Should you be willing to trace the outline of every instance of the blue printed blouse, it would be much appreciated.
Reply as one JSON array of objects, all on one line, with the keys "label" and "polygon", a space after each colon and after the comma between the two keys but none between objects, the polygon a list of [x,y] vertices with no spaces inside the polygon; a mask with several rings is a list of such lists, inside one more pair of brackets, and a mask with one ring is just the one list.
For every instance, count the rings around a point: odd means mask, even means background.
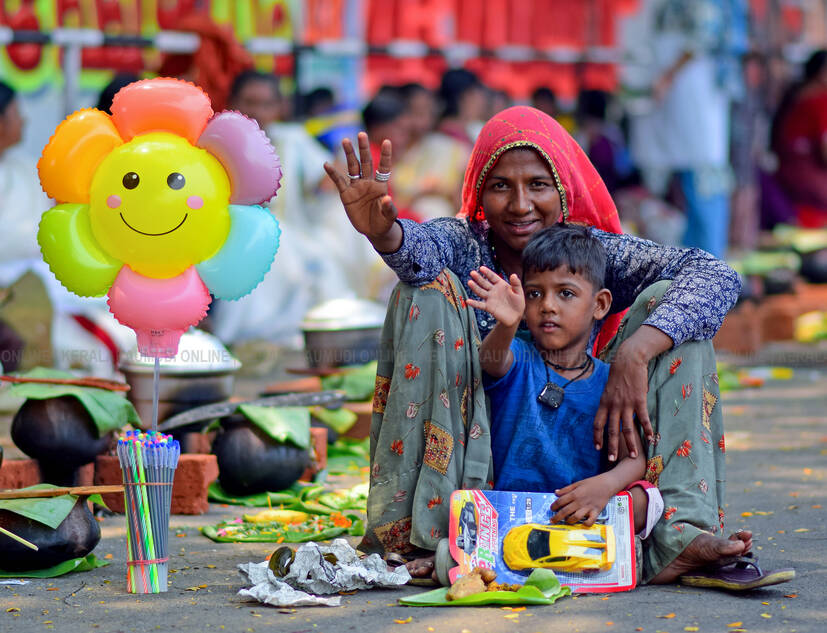
[{"label": "blue printed blouse", "polygon": [[[741,283],[737,273],[724,262],[698,248],[680,248],[662,245],[632,236],[605,232],[592,228],[593,232],[607,250],[606,287],[611,291],[613,299],[611,312],[618,312],[628,308],[646,287],[659,280],[673,280],[660,304],[643,323],[662,331],[671,337],[675,347],[686,341],[711,339],[718,330],[727,312],[735,303],[740,292]],[[469,296],[477,298],[468,287],[469,273],[483,265],[497,271],[487,236],[487,226],[462,219],[446,217],[420,224],[410,220],[397,220],[403,230],[403,240],[399,250],[381,256],[402,281],[415,286],[433,281],[445,266],[455,273],[464,284]],[[484,337],[493,327],[496,321],[485,311],[475,310],[480,333]]]}]

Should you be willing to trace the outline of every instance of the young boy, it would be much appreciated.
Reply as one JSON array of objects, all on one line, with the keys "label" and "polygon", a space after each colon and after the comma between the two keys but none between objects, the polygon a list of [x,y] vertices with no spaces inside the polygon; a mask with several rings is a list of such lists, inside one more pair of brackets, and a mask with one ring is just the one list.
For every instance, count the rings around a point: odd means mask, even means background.
[{"label": "young boy", "polygon": [[[485,266],[471,273],[470,287],[482,300],[468,300],[469,305],[489,312],[498,322],[481,344],[480,359],[491,404],[495,490],[553,492],[559,497],[552,506],[552,522],[581,522],[592,525],[612,496],[632,486],[636,531],[647,535],[658,518],[663,505],[657,490],[641,480],[645,471],[645,456],[638,437],[634,458],[622,445],[617,463],[609,470],[604,455],[593,446],[593,422],[608,375],[609,366],[587,353],[594,324],[608,314],[612,299],[610,291],[604,287],[605,249],[587,228],[575,225],[557,225],[537,232],[523,251],[523,282],[514,274],[507,282]],[[530,342],[514,336],[523,317],[531,335]],[[653,500],[652,516],[647,522],[647,504]]]}]

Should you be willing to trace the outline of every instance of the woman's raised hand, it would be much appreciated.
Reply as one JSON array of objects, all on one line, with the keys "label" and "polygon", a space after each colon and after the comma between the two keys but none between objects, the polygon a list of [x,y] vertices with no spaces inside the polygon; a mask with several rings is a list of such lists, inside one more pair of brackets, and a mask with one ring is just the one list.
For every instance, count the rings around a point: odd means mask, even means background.
[{"label": "woman's raised hand", "polygon": [[522,318],[525,307],[525,301],[522,286],[519,278],[516,274],[512,274],[507,282],[489,268],[482,266],[479,271],[470,271],[471,278],[468,283],[471,290],[481,298],[481,300],[468,299],[467,302],[471,307],[484,310],[490,314],[505,326],[512,327],[517,326]]},{"label": "woman's raised hand", "polygon": [[369,139],[366,133],[360,131],[358,138],[359,154],[358,158],[349,138],[342,141],[347,163],[347,174],[340,173],[328,162],[323,167],[339,192],[341,200],[351,223],[358,232],[364,234],[378,250],[388,252],[395,250],[401,245],[402,231],[396,224],[397,212],[388,193],[388,185],[391,169],[392,146],[390,140],[384,140],[381,146],[380,163],[375,172],[370,151]]}]

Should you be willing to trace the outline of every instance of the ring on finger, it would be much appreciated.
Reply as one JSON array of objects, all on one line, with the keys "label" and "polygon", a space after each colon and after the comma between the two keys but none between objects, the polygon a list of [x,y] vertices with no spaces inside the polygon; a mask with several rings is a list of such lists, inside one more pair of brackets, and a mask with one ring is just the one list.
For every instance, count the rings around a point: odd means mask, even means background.
[{"label": "ring on finger", "polygon": [[375,180],[381,182],[385,182],[389,181],[391,175],[390,171],[386,172],[382,172],[376,169],[375,174]]},{"label": "ring on finger", "polygon": [[352,181],[357,180],[362,178],[361,173],[354,175],[348,173],[348,178]]}]

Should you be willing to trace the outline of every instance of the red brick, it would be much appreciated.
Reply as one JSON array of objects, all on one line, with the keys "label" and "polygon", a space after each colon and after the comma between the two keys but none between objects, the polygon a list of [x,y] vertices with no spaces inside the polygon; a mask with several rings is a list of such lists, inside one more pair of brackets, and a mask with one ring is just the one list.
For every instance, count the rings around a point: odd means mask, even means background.
[{"label": "red brick", "polygon": [[311,464],[305,471],[300,478],[300,480],[307,481],[312,481],[314,475],[326,467],[327,457],[327,451],[328,429],[320,427],[312,427],[310,430],[311,438],[311,444],[313,451],[313,456]]},{"label": "red brick", "polygon": [[88,486],[94,484],[95,468],[94,462],[89,462],[91,463],[81,466],[78,470],[75,479],[77,486]]},{"label": "red brick", "polygon": [[721,327],[713,340],[714,348],[744,355],[754,354],[761,346],[763,341],[762,334],[761,311],[752,301],[747,301],[728,313]]},{"label": "red brick", "polygon": [[[218,477],[217,461],[215,455],[201,454],[181,454],[176,472],[173,485],[171,509],[171,514],[202,514],[208,510],[207,486]],[[122,484],[122,478],[119,461],[116,456],[99,456],[96,462],[95,483],[100,484]],[[113,512],[124,513],[124,502],[123,493],[104,495],[104,501]]]},{"label": "red brick", "polygon": [[41,482],[40,470],[37,461],[32,459],[4,459],[0,468],[0,489],[16,489],[23,488],[35,485]]}]

